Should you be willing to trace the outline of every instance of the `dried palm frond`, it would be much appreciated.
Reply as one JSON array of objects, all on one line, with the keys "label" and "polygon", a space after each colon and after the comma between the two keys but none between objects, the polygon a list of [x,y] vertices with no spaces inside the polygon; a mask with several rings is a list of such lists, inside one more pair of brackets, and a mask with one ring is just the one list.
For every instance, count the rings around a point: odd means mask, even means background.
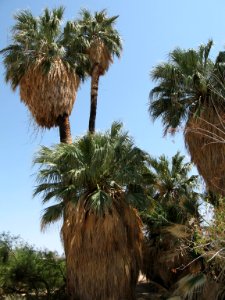
[{"label": "dried palm frond", "polygon": [[[175,291],[173,293],[174,297],[176,296],[175,295],[181,299],[188,300],[215,300],[223,300],[225,294],[224,283],[219,283],[211,279],[210,278],[210,277],[203,273],[198,273],[196,274],[188,274],[182,278],[177,282],[177,287]],[[167,300],[171,300],[174,299],[174,298],[170,298]]]},{"label": "dried palm frond", "polygon": [[186,145],[190,153],[192,160],[197,167],[199,172],[206,182],[207,186],[213,191],[220,194],[225,195],[225,122],[224,109],[223,107],[216,109],[214,107],[205,105],[201,112],[199,117],[191,117],[187,123],[185,130],[185,139]]},{"label": "dried palm frond", "polygon": [[68,281],[69,290],[73,293],[73,297],[85,300],[96,299],[100,300],[135,299],[134,294],[134,289],[138,278],[141,261],[141,246],[142,233],[141,228],[142,224],[135,210],[125,203],[123,199],[114,199],[112,206],[106,211],[105,215],[99,215],[91,211],[87,208],[85,198],[75,206],[72,204],[68,204],[67,209],[67,217],[62,228],[65,249],[67,262]]},{"label": "dried palm frond", "polygon": [[95,40],[91,45],[88,51],[89,57],[90,55],[90,60],[95,64],[99,64],[99,70],[102,76],[108,69],[111,62],[112,64],[113,58],[112,60],[112,55],[110,55],[110,53],[107,49],[106,45],[100,40]]},{"label": "dried palm frond", "polygon": [[173,236],[173,237],[182,239],[190,237],[191,231],[187,226],[180,224],[171,224],[173,225],[166,226],[162,229],[162,233],[166,233],[167,232]]},{"label": "dried palm frond", "polygon": [[120,36],[118,32],[115,28],[115,23],[118,17],[116,16],[108,17],[106,9],[99,12],[95,12],[93,15],[88,9],[82,9],[80,13],[81,18],[75,21],[75,25],[79,28],[81,35],[84,39],[86,43],[85,49],[90,58],[91,66],[90,73],[92,73],[94,67],[98,64],[99,70],[99,75],[103,75],[108,70],[109,66],[113,61],[114,56],[120,57],[122,48],[122,42]]},{"label": "dried palm frond", "polygon": [[182,241],[174,237],[174,235],[166,232],[162,233],[158,232],[159,233],[155,232],[151,234],[155,237],[151,239],[144,239],[143,248],[143,261],[142,272],[146,277],[149,280],[156,282],[160,284],[165,288],[169,288],[184,274],[189,271],[184,268],[191,261],[190,253],[184,250],[184,247],[182,247]]},{"label": "dried palm frond", "polygon": [[42,127],[50,128],[57,125],[57,118],[66,114],[70,116],[76,96],[76,92],[79,84],[79,78],[74,71],[64,64],[61,59],[55,59],[54,63],[52,63],[49,71],[45,74],[42,67],[43,60],[39,60],[36,64],[29,68],[28,70],[22,78],[20,84],[20,93],[21,99],[28,107],[37,123]]},{"label": "dried palm frond", "polygon": [[182,296],[182,299],[193,300],[201,299],[204,288],[207,282],[207,276],[202,273],[198,273],[200,274],[189,274],[180,279],[177,284],[179,286],[178,287],[175,291],[173,296],[178,295]]},{"label": "dried palm frond", "polygon": [[67,22],[64,28],[62,26],[64,8],[60,7],[52,10],[45,9],[40,17],[34,17],[31,11],[27,10],[22,10],[15,15],[15,24],[12,28],[12,44],[0,51],[3,56],[3,61],[5,68],[5,80],[10,83],[13,90],[19,87],[20,91],[21,99],[27,106],[38,125],[45,128],[49,128],[57,125],[57,118],[60,116],[66,117],[70,115],[75,98],[80,79],[84,79],[87,73],[86,69],[88,64],[87,56],[83,51],[82,41],[76,29]]}]

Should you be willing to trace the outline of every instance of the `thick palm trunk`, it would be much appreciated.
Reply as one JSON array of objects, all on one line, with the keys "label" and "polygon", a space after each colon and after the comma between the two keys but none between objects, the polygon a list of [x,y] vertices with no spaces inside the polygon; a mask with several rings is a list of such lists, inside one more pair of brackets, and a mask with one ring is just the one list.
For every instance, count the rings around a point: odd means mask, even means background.
[{"label": "thick palm trunk", "polygon": [[72,139],[70,127],[69,116],[66,114],[62,115],[64,116],[59,116],[57,122],[57,123],[59,127],[60,142],[62,143],[66,143],[68,144],[72,143]]},{"label": "thick palm trunk", "polygon": [[142,239],[141,222],[135,210],[122,201],[114,203],[110,211],[103,216],[99,216],[89,210],[86,206],[85,201],[81,199],[76,208],[71,205],[68,212],[66,221],[63,223],[62,232],[66,254],[67,273],[68,279],[67,283],[69,300],[131,300],[135,299],[135,290],[141,262],[141,245]]},{"label": "thick palm trunk", "polygon": [[91,82],[91,105],[90,109],[89,126],[89,131],[90,133],[94,133],[95,131],[95,123],[96,119],[97,103],[98,91],[99,79],[100,75],[99,74],[99,66],[100,65],[96,64],[93,69],[92,73]]}]

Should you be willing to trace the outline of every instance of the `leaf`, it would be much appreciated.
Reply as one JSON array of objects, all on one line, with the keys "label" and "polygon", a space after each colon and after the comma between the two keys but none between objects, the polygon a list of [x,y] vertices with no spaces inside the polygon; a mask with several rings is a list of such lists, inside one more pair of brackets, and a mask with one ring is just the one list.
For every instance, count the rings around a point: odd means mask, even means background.
[{"label": "leaf", "polygon": [[57,221],[62,217],[64,209],[64,204],[62,201],[61,203],[47,207],[48,208],[44,209],[44,212],[42,216],[41,223],[41,230],[43,230],[47,227],[46,226]]},{"label": "leaf", "polygon": [[89,206],[91,210],[92,210],[98,214],[102,215],[105,213],[106,209],[110,207],[112,203],[112,198],[107,193],[102,190],[99,190],[95,192],[90,196],[89,195],[88,202]]},{"label": "leaf", "polygon": [[184,297],[184,298],[189,297],[191,298],[197,292],[199,292],[199,289],[203,289],[204,286],[207,282],[207,278],[205,274],[201,273],[197,274],[189,274],[182,278],[178,281],[178,288],[174,291],[174,295],[180,295]]},{"label": "leaf", "polygon": [[[109,130],[104,133],[96,133],[93,135],[88,134],[78,138],[71,144],[62,144],[56,145],[50,148],[44,147],[37,153],[34,160],[34,164],[40,166],[37,173],[37,184],[34,190],[34,195],[41,195],[43,203],[47,203],[50,200],[60,203],[66,199],[76,202],[84,195],[86,202],[90,209],[100,214],[104,214],[105,210],[109,208],[112,202],[111,194],[116,193],[125,193],[132,192],[126,199],[132,206],[144,209],[149,204],[144,193],[144,185],[149,185],[149,178],[151,178],[147,164],[148,155],[143,151],[135,146],[134,143],[127,133],[122,131],[122,124],[114,122]],[[50,218],[45,217],[45,221],[49,220],[51,223],[52,217],[50,214]]]}]

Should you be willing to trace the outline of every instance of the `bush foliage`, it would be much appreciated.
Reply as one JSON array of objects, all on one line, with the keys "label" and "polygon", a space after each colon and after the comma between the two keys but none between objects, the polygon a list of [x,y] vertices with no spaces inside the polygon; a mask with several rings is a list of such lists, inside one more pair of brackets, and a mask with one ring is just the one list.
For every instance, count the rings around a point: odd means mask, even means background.
[{"label": "bush foliage", "polygon": [[17,236],[13,236],[8,233],[0,233],[0,298],[7,295],[10,297],[24,296],[28,299],[57,299],[61,299],[60,293],[63,297],[65,286],[65,262],[64,258],[59,256],[56,252],[45,250],[39,250],[24,242]]}]

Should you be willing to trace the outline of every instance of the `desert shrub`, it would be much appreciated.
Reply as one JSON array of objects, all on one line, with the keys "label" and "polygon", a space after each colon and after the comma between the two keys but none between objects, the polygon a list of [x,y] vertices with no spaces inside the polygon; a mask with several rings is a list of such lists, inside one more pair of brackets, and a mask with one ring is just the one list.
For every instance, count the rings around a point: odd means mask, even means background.
[{"label": "desert shrub", "polygon": [[64,293],[65,279],[65,262],[64,258],[59,256],[56,252],[45,250],[40,250],[36,249],[32,246],[25,243],[18,237],[13,236],[7,233],[2,233],[0,236],[0,295],[18,297],[26,294],[26,299],[41,299],[44,297],[48,299],[54,298],[54,295],[61,292]]}]

